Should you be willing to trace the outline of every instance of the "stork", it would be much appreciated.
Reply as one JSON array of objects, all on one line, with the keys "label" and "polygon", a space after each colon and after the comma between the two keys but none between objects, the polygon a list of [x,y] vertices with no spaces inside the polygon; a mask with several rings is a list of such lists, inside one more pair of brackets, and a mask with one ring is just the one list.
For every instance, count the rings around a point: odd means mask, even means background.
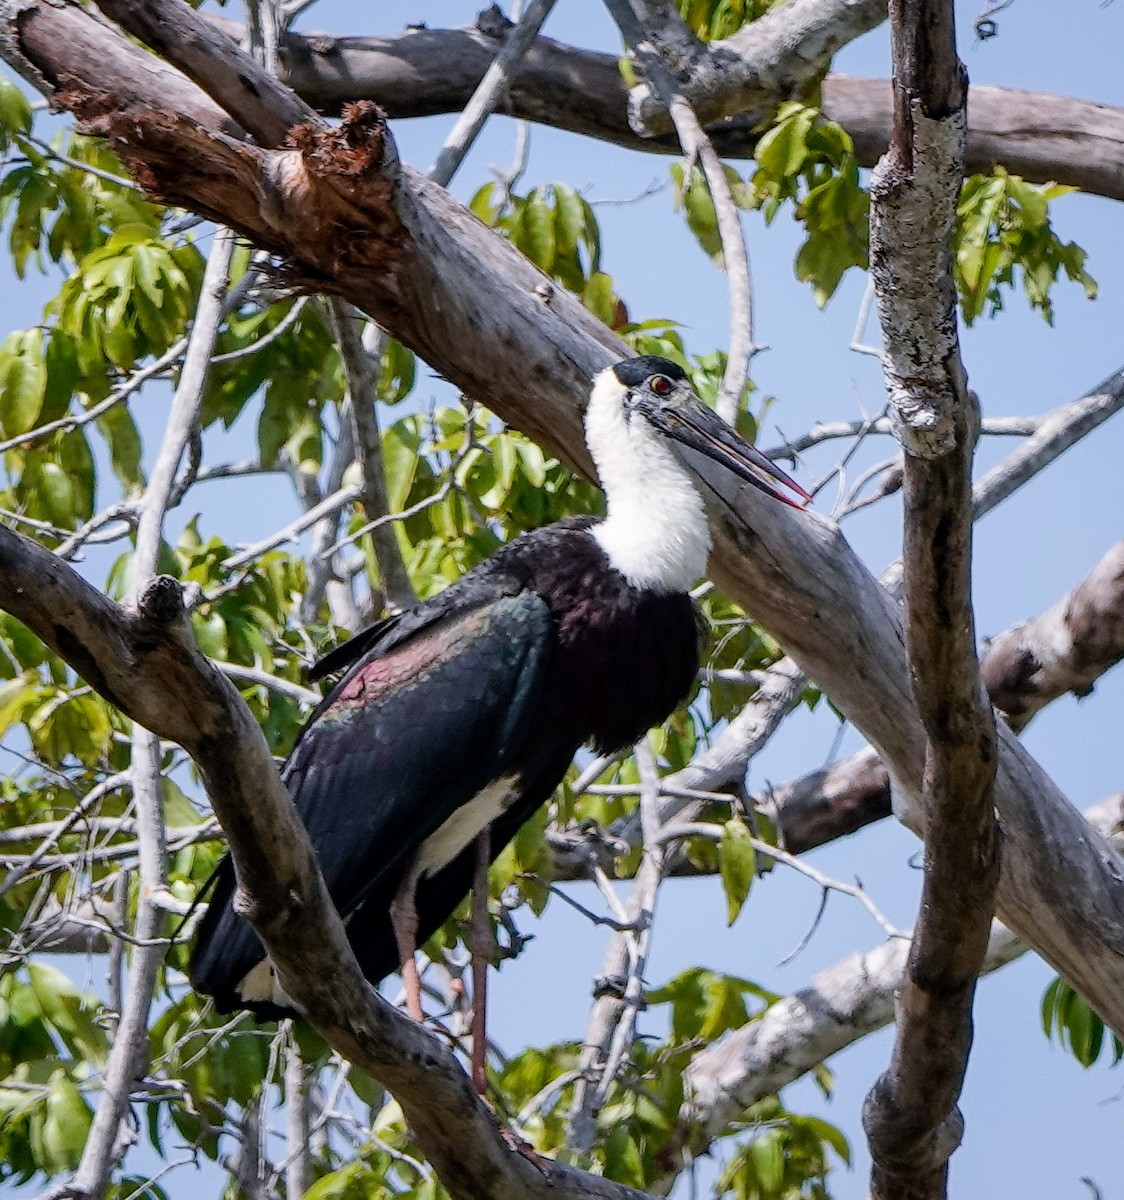
[{"label": "stork", "polygon": [[[373,983],[401,969],[413,1017],[423,1016],[414,953],[471,890],[477,836],[491,830],[480,876],[533,812],[549,798],[583,743],[606,755],[629,746],[686,700],[699,667],[700,625],[688,591],[705,571],[711,542],[702,496],[669,442],[690,446],[779,500],[796,505],[779,488],[811,497],[697,399],[678,364],[647,355],[620,362],[596,375],[585,419],[587,442],[608,501],[605,519],[571,518],[518,537],[434,598],[377,623],[329,653],[313,669],[314,678],[349,668],[305,725],[282,775],[312,841],[328,889],[342,916],[359,965]],[[220,865],[212,901],[200,925],[189,968],[191,983],[223,1012],[246,1008],[267,1017],[294,1013],[252,928],[233,908],[237,879],[229,856]]]}]

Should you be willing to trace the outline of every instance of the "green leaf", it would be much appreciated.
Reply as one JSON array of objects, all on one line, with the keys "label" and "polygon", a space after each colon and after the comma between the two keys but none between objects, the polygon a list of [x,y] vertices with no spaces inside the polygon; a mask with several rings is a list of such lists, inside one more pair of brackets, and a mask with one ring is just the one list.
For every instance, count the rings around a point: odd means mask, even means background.
[{"label": "green leaf", "polygon": [[758,1137],[750,1144],[749,1155],[758,1181],[762,1190],[766,1193],[777,1193],[783,1183],[785,1171],[785,1164],[782,1134],[776,1130],[770,1130]]},{"label": "green leaf", "polygon": [[588,278],[582,292],[582,301],[586,308],[605,324],[611,327],[615,325],[617,306],[617,300],[614,294],[611,277],[601,272],[594,272]]},{"label": "green leaf", "polygon": [[0,79],[0,149],[6,149],[10,143],[9,134],[28,134],[31,129],[32,114],[30,105],[21,88],[9,79]]},{"label": "green leaf", "polygon": [[707,1041],[713,1041],[729,1030],[740,1028],[749,1018],[744,996],[746,981],[722,974],[712,973],[706,983],[706,1004],[703,1021],[698,1036]]},{"label": "green leaf", "polygon": [[778,180],[796,173],[803,166],[807,156],[807,138],[817,114],[816,110],[801,105],[764,134],[758,143],[755,156],[759,169],[772,180]]},{"label": "green leaf", "polygon": [[637,1188],[643,1188],[645,1183],[643,1164],[639,1149],[627,1126],[623,1124],[616,1124],[603,1144],[604,1165],[605,1175],[613,1181]]},{"label": "green leaf", "polygon": [[558,255],[570,255],[575,254],[585,231],[585,207],[581,198],[572,188],[556,183],[552,187],[555,204],[555,238]]},{"label": "green leaf", "polygon": [[704,175],[699,168],[693,166],[688,177],[684,175],[681,169],[677,176],[684,181],[679,191],[679,201],[682,206],[690,229],[705,252],[717,263],[721,264],[722,244],[718,229],[718,220],[712,197]]},{"label": "green leaf", "polygon": [[[1054,979],[1045,991],[1042,1002],[1042,1025],[1047,1036],[1056,1037],[1084,1067],[1089,1068],[1098,1060],[1104,1047],[1106,1030],[1103,1021],[1061,977]],[[1111,1060],[1114,1065],[1124,1057],[1124,1043],[1114,1034],[1110,1034]]]},{"label": "green leaf", "polygon": [[0,738],[4,735],[12,724],[22,719],[24,710],[34,698],[39,688],[39,678],[32,672],[27,672],[0,684]]},{"label": "green leaf", "polygon": [[49,1171],[55,1173],[74,1169],[79,1161],[92,1121],[91,1111],[76,1086],[60,1069],[52,1075],[47,1104],[47,1113],[42,1132],[43,1146]]},{"label": "green leaf", "polygon": [[40,460],[36,465],[31,485],[38,494],[46,518],[52,523],[62,528],[71,528],[75,522],[75,494],[69,475],[56,462]]},{"label": "green leaf", "polygon": [[527,197],[522,210],[517,245],[527,257],[541,269],[549,273],[554,264],[556,252],[554,214],[547,203],[542,189],[536,188]]},{"label": "green leaf", "polygon": [[42,406],[47,382],[47,370],[44,355],[42,329],[34,328],[10,334],[0,346],[0,425],[6,437],[16,436],[34,428]]},{"label": "green leaf", "polygon": [[470,200],[468,207],[481,221],[490,226],[494,226],[497,222],[502,211],[502,205],[495,200],[499,189],[495,182],[489,182],[480,187]]},{"label": "green leaf", "polygon": [[128,408],[121,403],[103,413],[96,422],[99,431],[106,441],[110,454],[111,467],[128,494],[140,491],[144,485],[144,476],[142,468],[142,444],[136,424]]},{"label": "green leaf", "polygon": [[188,827],[200,824],[203,818],[187,796],[175,782],[166,776],[162,776],[160,782],[163,799],[165,819],[167,826],[174,828]]},{"label": "green leaf", "polygon": [[69,410],[79,379],[78,357],[73,338],[57,328],[52,329],[45,354],[46,380],[42,405],[38,419],[40,424],[59,419]]},{"label": "green leaf", "polygon": [[824,1120],[809,1115],[801,1119],[803,1124],[822,1141],[831,1147],[845,1165],[851,1166],[851,1149],[847,1138],[839,1128]]},{"label": "green leaf", "polygon": [[99,1004],[79,991],[66,975],[52,966],[39,962],[28,963],[28,977],[30,986],[43,1018],[62,1039],[69,1051],[86,1057],[93,1063],[104,1061],[108,1050],[108,1039],[101,1023],[103,1012]]},{"label": "green leaf", "polygon": [[737,918],[750,892],[756,871],[756,855],[751,842],[751,833],[745,823],[738,818],[725,822],[723,834],[718,846],[719,871],[727,903],[728,924],[732,925]]},{"label": "green leaf", "polygon": [[304,1200],[367,1200],[369,1193],[366,1186],[370,1173],[365,1164],[360,1161],[354,1161],[340,1169],[323,1176],[318,1180],[305,1192]]}]

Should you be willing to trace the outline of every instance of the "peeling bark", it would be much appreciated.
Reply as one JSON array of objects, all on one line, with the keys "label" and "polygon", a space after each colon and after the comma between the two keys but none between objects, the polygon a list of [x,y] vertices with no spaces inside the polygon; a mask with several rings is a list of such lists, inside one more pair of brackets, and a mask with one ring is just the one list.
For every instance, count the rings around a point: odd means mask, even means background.
[{"label": "peeling bark", "polygon": [[883,334],[883,369],[903,458],[905,635],[915,698],[927,739],[919,816],[924,835],[925,872],[919,914],[897,1000],[897,1031],[890,1064],[866,1097],[862,1118],[872,1157],[872,1200],[944,1200],[950,1160],[963,1135],[964,1121],[957,1106],[972,1040],[972,1001],[983,962],[1000,878],[1000,837],[995,815],[996,735],[993,711],[981,684],[971,603],[972,503],[971,466],[980,420],[975,396],[969,393],[959,351],[951,249],[964,155],[967,81],[956,53],[953,0],[890,0],[891,42],[895,76],[895,126],[890,148],[871,178],[871,264]]}]

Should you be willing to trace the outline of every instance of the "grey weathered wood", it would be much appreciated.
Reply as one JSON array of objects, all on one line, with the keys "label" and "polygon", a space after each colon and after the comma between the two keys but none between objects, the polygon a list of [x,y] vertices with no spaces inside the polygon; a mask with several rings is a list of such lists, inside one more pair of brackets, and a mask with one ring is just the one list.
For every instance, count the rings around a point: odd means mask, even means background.
[{"label": "grey weathered wood", "polygon": [[919,913],[896,1000],[897,1028],[890,1063],[866,1096],[862,1116],[872,1160],[871,1200],[944,1200],[950,1159],[965,1128],[958,1104],[970,1052],[974,991],[986,952],[999,878],[1001,844],[993,800],[996,763],[995,718],[979,674],[972,602],[972,462],[980,423],[976,397],[970,393],[959,349],[952,250],[966,139],[967,79],[956,52],[953,0],[890,0],[891,43],[894,66],[895,122],[891,146],[871,177],[871,266],[883,335],[882,363],[894,422],[903,448],[903,546],[905,635],[915,698],[927,739],[919,810],[924,839],[924,875]]},{"label": "grey weathered wood", "polygon": [[[384,37],[286,33],[283,41],[282,76],[314,109],[337,116],[344,104],[359,99],[373,99],[393,118],[460,112],[495,56],[498,39],[478,27],[410,30]],[[969,173],[988,172],[997,164],[1033,183],[1060,182],[1109,198],[1124,199],[1124,109],[1073,97],[975,84],[970,89],[966,168]],[[540,37],[515,69],[500,112],[637,150],[677,154],[678,142],[672,133],[642,138],[628,123],[628,93],[614,57]],[[888,145],[892,119],[891,82],[829,73],[821,84],[823,113],[850,133],[860,165],[872,168]],[[758,105],[708,130],[718,152],[726,158],[752,158],[758,137],[756,126],[778,103],[795,95],[789,75],[779,69],[766,73]],[[223,16],[211,19],[237,40],[243,27]]]}]

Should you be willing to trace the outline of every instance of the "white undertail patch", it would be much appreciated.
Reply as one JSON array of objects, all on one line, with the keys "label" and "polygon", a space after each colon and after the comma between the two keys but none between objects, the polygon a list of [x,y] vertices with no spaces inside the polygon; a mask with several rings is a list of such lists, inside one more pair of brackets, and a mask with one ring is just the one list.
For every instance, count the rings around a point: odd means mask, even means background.
[{"label": "white undertail patch", "polygon": [[608,501],[608,517],[591,531],[612,564],[636,588],[668,592],[687,592],[705,572],[711,544],[703,503],[687,471],[663,437],[639,413],[626,420],[624,403],[627,390],[610,367],[597,375],[586,415],[586,439]]},{"label": "white undertail patch", "polygon": [[432,834],[420,845],[415,861],[419,877],[435,874],[447,865],[472,843],[480,833],[503,813],[519,793],[516,776],[506,776],[493,781],[466,804],[460,807]]},{"label": "white undertail patch", "polygon": [[[419,848],[415,862],[419,878],[435,874],[447,865],[472,843],[480,832],[503,813],[520,792],[517,776],[505,776],[491,783],[466,804],[457,809]],[[239,982],[235,989],[243,1002],[267,1002],[301,1011],[280,986],[271,960],[266,958],[254,966]],[[344,920],[345,928],[350,918],[350,914]]]},{"label": "white undertail patch", "polygon": [[298,1012],[302,1011],[280,986],[271,960],[267,957],[250,970],[237,985],[236,990],[242,1002],[265,1002],[292,1009]]}]

